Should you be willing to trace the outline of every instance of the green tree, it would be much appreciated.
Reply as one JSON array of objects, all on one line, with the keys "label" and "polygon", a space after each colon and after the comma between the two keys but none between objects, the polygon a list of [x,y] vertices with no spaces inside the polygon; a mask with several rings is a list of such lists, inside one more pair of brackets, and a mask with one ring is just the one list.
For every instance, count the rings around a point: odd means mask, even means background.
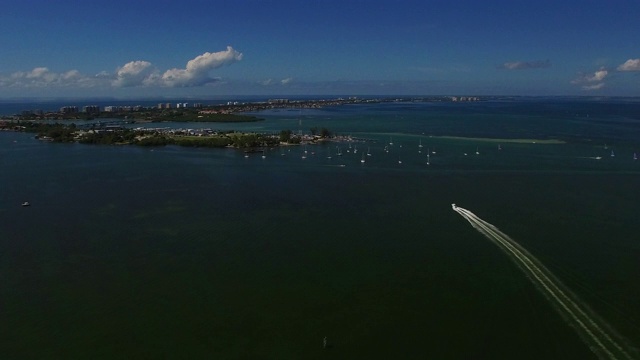
[{"label": "green tree", "polygon": [[292,132],[291,130],[282,130],[280,133],[279,140],[280,142],[284,142],[287,143],[290,141]]}]

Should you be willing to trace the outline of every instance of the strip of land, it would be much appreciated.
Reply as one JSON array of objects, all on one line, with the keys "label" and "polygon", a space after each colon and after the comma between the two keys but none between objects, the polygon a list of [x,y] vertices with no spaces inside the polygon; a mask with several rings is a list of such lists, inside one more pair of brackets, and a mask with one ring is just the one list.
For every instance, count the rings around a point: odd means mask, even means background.
[{"label": "strip of land", "polygon": [[509,139],[487,138],[458,137],[454,136],[429,136],[431,137],[441,139],[455,140],[470,141],[479,142],[502,143],[508,143],[529,144],[533,143],[540,144],[565,144],[566,142],[561,140],[555,139]]}]

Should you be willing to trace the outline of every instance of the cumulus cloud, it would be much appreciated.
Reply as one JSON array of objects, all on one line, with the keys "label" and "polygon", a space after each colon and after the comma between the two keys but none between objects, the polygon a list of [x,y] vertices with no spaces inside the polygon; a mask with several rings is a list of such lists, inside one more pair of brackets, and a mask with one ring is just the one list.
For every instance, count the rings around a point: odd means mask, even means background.
[{"label": "cumulus cloud", "polygon": [[618,66],[617,69],[619,71],[640,71],[640,58],[636,59],[629,59],[624,63]]},{"label": "cumulus cloud", "polygon": [[184,87],[199,86],[211,83],[219,80],[210,76],[209,72],[214,69],[242,60],[243,54],[228,46],[226,50],[212,53],[207,52],[193,59],[188,62],[185,69],[179,69],[175,68],[166,71],[161,78],[163,85],[171,87]]},{"label": "cumulus cloud", "polygon": [[152,63],[143,60],[131,61],[117,68],[115,72],[109,72],[103,71],[94,75],[81,74],[77,69],[61,73],[52,72],[47,67],[37,67],[30,71],[24,72],[20,71],[9,75],[0,75],[0,87],[57,87],[66,86],[89,87],[101,86],[126,87],[149,86],[183,87],[200,86],[219,81],[219,78],[210,77],[210,71],[242,60],[243,54],[228,46],[226,50],[212,53],[207,52],[188,61],[184,69],[174,68],[161,73]]},{"label": "cumulus cloud", "polygon": [[115,75],[115,80],[112,81],[112,85],[116,87],[131,87],[136,86],[149,85],[156,76],[157,75],[157,71],[150,62],[144,61],[132,61],[118,68]]},{"label": "cumulus cloud", "polygon": [[262,81],[258,82],[260,85],[267,86],[272,84],[273,83],[273,79],[269,78],[271,79],[269,79]]},{"label": "cumulus cloud", "polygon": [[536,69],[543,68],[547,68],[551,66],[551,63],[548,59],[543,61],[525,61],[511,62],[507,62],[498,67],[499,69],[514,70]]},{"label": "cumulus cloud", "polygon": [[54,72],[45,67],[37,67],[27,72],[16,72],[8,76],[0,77],[0,86],[13,87],[42,87],[55,86],[62,87],[73,86],[86,87],[95,86],[97,82],[93,77],[89,77],[82,74],[77,70],[72,70],[61,73]]},{"label": "cumulus cloud", "polygon": [[280,81],[282,85],[286,85],[292,82],[293,80],[293,78],[288,78],[284,79]]},{"label": "cumulus cloud", "polygon": [[583,90],[596,90],[601,89],[605,85],[603,81],[608,75],[609,71],[604,68],[601,68],[593,73],[585,74],[580,74],[577,78],[572,81],[572,84],[581,85]]}]

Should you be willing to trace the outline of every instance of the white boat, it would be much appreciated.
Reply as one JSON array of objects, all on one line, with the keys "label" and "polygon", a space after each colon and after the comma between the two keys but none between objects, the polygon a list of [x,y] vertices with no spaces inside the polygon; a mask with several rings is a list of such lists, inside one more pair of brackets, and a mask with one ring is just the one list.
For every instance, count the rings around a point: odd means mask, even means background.
[{"label": "white boat", "polygon": [[479,152],[479,150],[477,147],[475,154],[477,155],[481,154]]},{"label": "white boat", "polygon": [[264,149],[262,152],[262,159],[265,159],[266,157]]},{"label": "white boat", "polygon": [[637,159],[637,155],[638,154],[634,153],[633,160],[637,160],[638,158]]},{"label": "white boat", "polygon": [[370,156],[371,156],[370,149],[370,147],[368,147],[367,154],[365,155]]},{"label": "white boat", "polygon": [[365,163],[365,155],[363,152],[362,157],[362,159],[360,161],[361,163]]},{"label": "white boat", "polygon": [[612,149],[611,154],[610,156],[612,157],[615,157],[614,151]]},{"label": "white boat", "polygon": [[30,206],[30,203],[26,201],[21,204],[23,207],[27,207]]},{"label": "white boat", "polygon": [[420,142],[418,146],[420,148],[424,147],[423,146],[421,142],[421,138],[420,141]]}]

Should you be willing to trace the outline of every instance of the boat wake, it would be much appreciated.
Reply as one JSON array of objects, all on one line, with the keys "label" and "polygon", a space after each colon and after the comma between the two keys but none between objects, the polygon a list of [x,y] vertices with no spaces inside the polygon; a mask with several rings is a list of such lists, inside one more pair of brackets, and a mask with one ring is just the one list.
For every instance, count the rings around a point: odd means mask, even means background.
[{"label": "boat wake", "polygon": [[483,220],[470,211],[452,204],[452,208],[464,218],[478,231],[502,249],[517,265],[527,276],[577,332],[582,339],[597,356],[603,359],[632,359],[633,349],[625,344],[606,323],[585,306],[583,302],[563,284],[538,260],[525,249],[507,235],[491,224]]}]

